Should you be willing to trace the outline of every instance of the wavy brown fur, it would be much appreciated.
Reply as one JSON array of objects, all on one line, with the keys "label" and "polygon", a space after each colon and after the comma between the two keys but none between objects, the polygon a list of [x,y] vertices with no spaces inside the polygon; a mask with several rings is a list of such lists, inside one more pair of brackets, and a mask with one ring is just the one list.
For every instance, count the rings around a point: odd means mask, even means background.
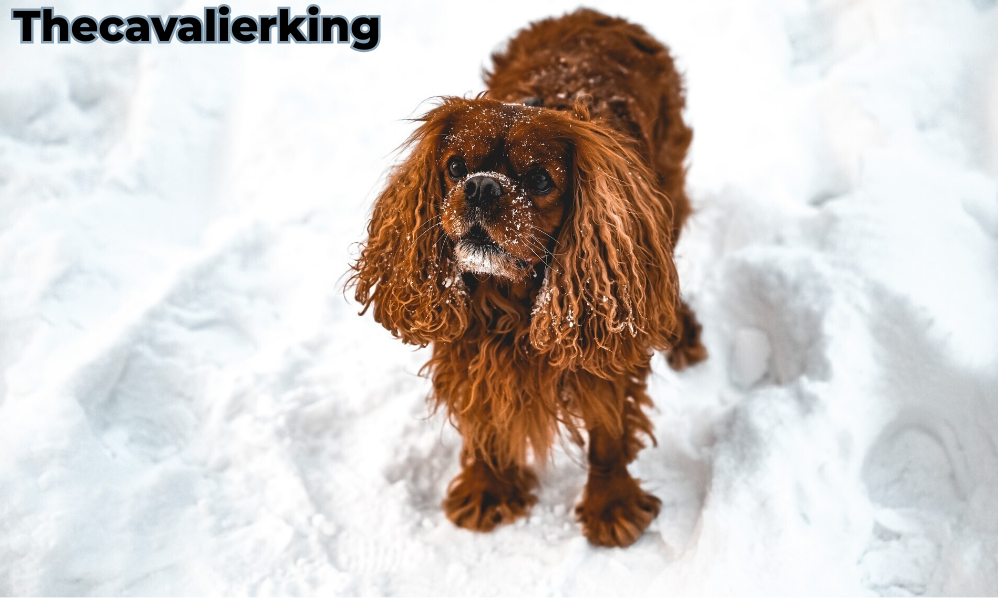
[{"label": "wavy brown fur", "polygon": [[436,166],[437,141],[442,133],[450,107],[447,103],[421,118],[423,122],[403,146],[413,146],[409,158],[390,173],[385,190],[377,198],[368,230],[368,237],[347,286],[354,286],[356,300],[364,305],[363,313],[374,304],[374,319],[406,343],[424,346],[431,342],[453,339],[463,334],[468,325],[466,298],[463,288],[455,285],[456,268],[447,250],[448,242],[435,225],[440,218],[441,176]]},{"label": "wavy brown fur", "polygon": [[[462,473],[454,480],[444,505],[449,518],[462,527],[483,531],[526,514],[535,500],[529,490],[537,484],[529,463],[543,463],[562,428],[578,441],[588,432],[592,472],[578,513],[588,539],[603,545],[630,545],[658,512],[659,501],[642,490],[626,470],[653,430],[644,408],[653,405],[645,390],[653,350],[668,350],[677,366],[705,358],[693,313],[681,302],[672,255],[677,236],[690,208],[684,189],[684,159],[692,134],[681,118],[684,101],[680,78],[666,49],[638,26],[587,9],[530,25],[493,57],[494,69],[486,75],[488,91],[477,99],[446,98],[426,115],[409,142],[411,153],[391,174],[375,205],[367,239],[351,278],[357,300],[403,342],[434,346],[425,369],[434,383],[433,405],[444,410],[463,436]],[[455,249],[465,241],[474,216],[507,258],[477,274],[460,272]],[[453,174],[449,166],[456,156],[468,161],[469,170],[495,177],[503,189],[488,219],[472,208],[466,176]],[[530,191],[518,164],[533,161],[552,172],[553,192]]]}]

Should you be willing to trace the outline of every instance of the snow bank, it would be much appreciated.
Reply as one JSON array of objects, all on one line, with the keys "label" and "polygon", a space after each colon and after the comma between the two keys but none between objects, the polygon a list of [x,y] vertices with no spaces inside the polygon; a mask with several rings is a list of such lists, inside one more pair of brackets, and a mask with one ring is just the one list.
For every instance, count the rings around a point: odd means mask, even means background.
[{"label": "snow bank", "polygon": [[[610,550],[588,546],[572,518],[585,476],[580,449],[569,446],[543,473],[540,501],[531,518],[487,536],[456,530],[439,510],[445,487],[456,471],[459,438],[439,417],[426,418],[427,382],[415,375],[428,354],[398,344],[340,294],[352,243],[362,239],[368,206],[423,100],[479,90],[478,71],[493,47],[529,20],[574,7],[521,3],[505,9],[341,1],[322,12],[383,15],[382,44],[371,54],[324,46],[19,45],[13,20],[0,26],[0,414],[0,594],[793,594],[997,594],[997,11],[995,3],[881,1],[866,3],[676,3],[605,6],[642,24],[671,46],[687,76],[693,145],[689,187],[697,209],[677,249],[685,293],[704,324],[710,361],[677,375],[657,357],[652,381],[659,446],[644,452],[633,469],[665,502],[660,517],[632,549]],[[101,13],[198,13],[201,4],[101,4]],[[271,14],[273,4],[234,5],[234,14]],[[97,8],[61,3],[63,15],[93,14]]]}]

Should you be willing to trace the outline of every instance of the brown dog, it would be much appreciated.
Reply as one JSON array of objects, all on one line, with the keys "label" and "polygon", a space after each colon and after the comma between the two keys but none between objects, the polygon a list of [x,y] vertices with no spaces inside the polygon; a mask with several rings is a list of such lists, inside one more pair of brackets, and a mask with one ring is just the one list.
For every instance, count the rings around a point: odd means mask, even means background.
[{"label": "brown dog", "polygon": [[462,527],[484,532],[525,515],[536,500],[531,490],[538,482],[528,463],[543,463],[562,425],[580,444],[584,428],[589,435],[590,474],[577,513],[585,535],[595,544],[624,547],[634,542],[658,513],[660,500],[642,490],[626,469],[653,430],[643,408],[653,404],[645,390],[653,350],[666,350],[675,369],[706,358],[696,319],[680,298],[672,251],[690,207],[684,188],[684,159],[693,133],[682,120],[683,88],[667,49],[638,26],[588,9],[531,24],[493,57],[494,69],[486,75],[487,91],[475,99],[447,98],[422,118],[408,158],[394,169],[376,202],[365,245],[351,275],[356,297],[384,327],[408,344],[433,344],[433,355],[425,368],[432,375],[435,406],[444,407],[463,437],[462,471],[451,483],[443,506],[450,520]]}]

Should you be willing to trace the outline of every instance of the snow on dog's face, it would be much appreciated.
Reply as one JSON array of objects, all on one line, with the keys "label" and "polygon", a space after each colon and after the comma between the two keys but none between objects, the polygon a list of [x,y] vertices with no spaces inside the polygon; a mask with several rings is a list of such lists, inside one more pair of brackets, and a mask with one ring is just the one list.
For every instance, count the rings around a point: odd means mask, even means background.
[{"label": "snow on dog's face", "polygon": [[453,244],[455,258],[461,271],[498,276],[510,280],[521,280],[530,276],[552,251],[567,205],[566,192],[570,186],[571,146],[559,128],[550,127],[550,116],[544,110],[519,105],[479,100],[453,116],[439,149],[438,166],[443,174],[444,194],[441,213],[441,225]]}]

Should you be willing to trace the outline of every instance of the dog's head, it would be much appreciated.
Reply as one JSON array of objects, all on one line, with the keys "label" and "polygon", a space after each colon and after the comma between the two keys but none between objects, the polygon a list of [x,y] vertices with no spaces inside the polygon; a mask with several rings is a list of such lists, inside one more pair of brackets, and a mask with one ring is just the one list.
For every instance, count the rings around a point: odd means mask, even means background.
[{"label": "dog's head", "polygon": [[448,98],[421,118],[422,123],[408,143],[413,147],[407,159],[393,170],[375,204],[367,242],[353,268],[356,299],[367,308],[374,305],[374,318],[403,341],[416,344],[452,340],[464,333],[469,320],[463,273],[507,283],[544,278],[531,317],[531,344],[555,365],[598,372],[621,371],[628,354],[668,345],[677,297],[676,277],[671,251],[669,203],[656,188],[654,176],[638,157],[628,141],[601,122],[590,121],[583,106],[573,114],[487,99]]}]

